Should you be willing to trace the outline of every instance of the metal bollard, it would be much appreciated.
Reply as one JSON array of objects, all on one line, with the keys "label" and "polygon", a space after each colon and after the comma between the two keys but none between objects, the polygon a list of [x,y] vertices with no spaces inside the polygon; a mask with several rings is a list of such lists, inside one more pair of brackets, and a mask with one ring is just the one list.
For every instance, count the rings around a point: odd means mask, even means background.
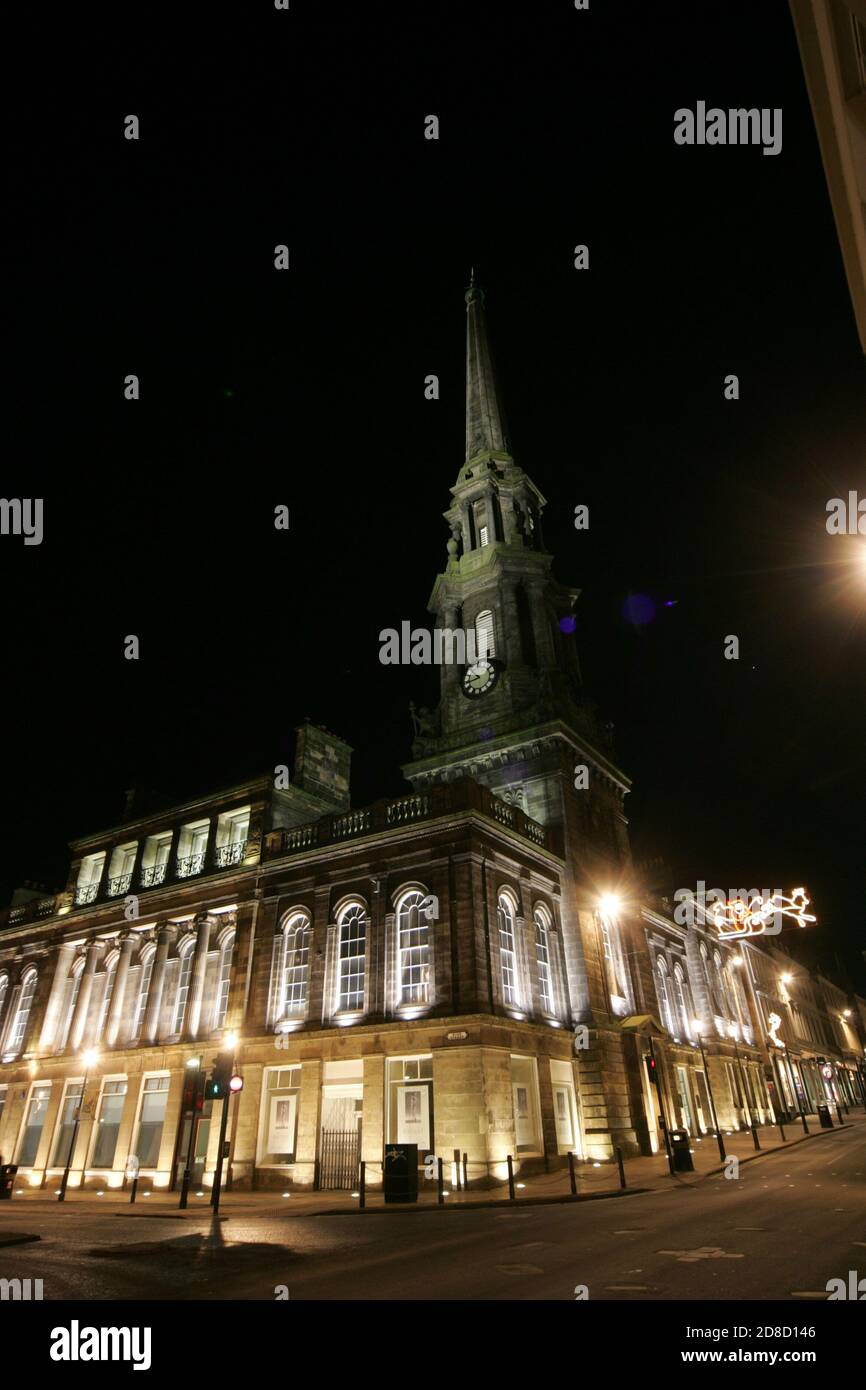
[{"label": "metal bollard", "polygon": [[577,1196],[577,1188],[575,1164],[573,1151],[569,1151],[568,1156],[569,1177],[571,1193],[573,1196]]},{"label": "metal bollard", "polygon": [[437,1161],[438,1165],[437,1188],[437,1199],[440,1206],[444,1205],[444,1164],[441,1155]]},{"label": "metal bollard", "polygon": [[134,1204],[136,1200],[138,1181],[137,1175],[132,1181],[130,1200],[130,1204]]},{"label": "metal bollard", "polygon": [[627,1186],[624,1166],[623,1156],[621,1148],[617,1147],[616,1150],[616,1154],[619,1171],[620,1186],[622,1190]]},{"label": "metal bollard", "polygon": [[515,1197],[514,1175],[513,1168],[513,1159],[510,1153],[507,1157],[508,1180],[509,1192],[509,1200],[514,1201]]},{"label": "metal bollard", "polygon": [[463,1189],[465,1192],[468,1188],[468,1156],[464,1151],[462,1158],[462,1167]]},{"label": "metal bollard", "polygon": [[362,1160],[360,1162],[359,1204],[359,1208],[364,1209],[366,1205],[366,1161]]}]

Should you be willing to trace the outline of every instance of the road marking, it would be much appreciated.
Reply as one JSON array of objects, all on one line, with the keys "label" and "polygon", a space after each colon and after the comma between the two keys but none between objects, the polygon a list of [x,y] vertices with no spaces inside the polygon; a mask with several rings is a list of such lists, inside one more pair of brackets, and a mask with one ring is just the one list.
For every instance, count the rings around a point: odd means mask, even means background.
[{"label": "road marking", "polygon": [[743,1253],[727,1253],[720,1247],[702,1247],[692,1250],[657,1250],[657,1254],[673,1256],[680,1262],[694,1262],[705,1259],[739,1259],[745,1257]]},{"label": "road marking", "polygon": [[529,1264],[505,1264],[495,1266],[499,1271],[511,1274],[543,1274],[544,1270],[540,1267]]},{"label": "road marking", "polygon": [[827,1289],[820,1291],[792,1291],[790,1297],[795,1298],[822,1300],[827,1300]]},{"label": "road marking", "polygon": [[649,1286],[634,1284],[623,1284],[621,1285],[614,1285],[604,1286],[606,1291],[619,1291],[638,1292],[649,1291]]}]

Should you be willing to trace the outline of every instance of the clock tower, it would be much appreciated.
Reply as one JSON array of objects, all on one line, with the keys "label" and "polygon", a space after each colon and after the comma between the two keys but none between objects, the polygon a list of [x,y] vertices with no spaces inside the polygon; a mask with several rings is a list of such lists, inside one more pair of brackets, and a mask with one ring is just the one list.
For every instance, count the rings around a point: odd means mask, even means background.
[{"label": "clock tower", "polygon": [[[542,521],[546,498],[512,456],[488,338],[483,293],[473,280],[466,294],[466,455],[444,516],[450,530],[445,569],[436,578],[428,605],[439,630],[466,633],[466,665],[440,664],[440,700],[436,711],[421,713],[411,761],[402,771],[417,790],[468,774],[542,824],[558,828],[563,846],[607,886],[618,875],[629,853],[622,801],[631,784],[612,762],[609,732],[599,724],[593,705],[584,692],[576,644],[574,611],[580,590],[560,584],[552,575],[553,558],[545,548]],[[480,659],[471,661],[471,638]]]}]

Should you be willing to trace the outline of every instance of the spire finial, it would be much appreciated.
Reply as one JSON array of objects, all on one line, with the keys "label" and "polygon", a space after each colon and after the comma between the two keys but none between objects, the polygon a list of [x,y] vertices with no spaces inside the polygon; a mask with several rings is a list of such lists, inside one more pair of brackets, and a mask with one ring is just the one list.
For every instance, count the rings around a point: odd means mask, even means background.
[{"label": "spire finial", "polygon": [[470,285],[465,295],[467,310],[466,387],[466,460],[484,452],[508,451],[502,410],[498,395],[486,328],[484,306],[484,293],[477,285],[473,266]]}]

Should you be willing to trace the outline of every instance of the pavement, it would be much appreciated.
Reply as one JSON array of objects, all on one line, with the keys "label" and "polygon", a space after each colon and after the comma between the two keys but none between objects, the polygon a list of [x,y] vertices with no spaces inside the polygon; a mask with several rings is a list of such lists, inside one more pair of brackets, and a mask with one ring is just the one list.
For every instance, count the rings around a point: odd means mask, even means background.
[{"label": "pavement", "polygon": [[[345,1191],[310,1191],[302,1189],[260,1192],[222,1192],[221,1213],[227,1216],[234,1212],[272,1214],[290,1209],[292,1216],[361,1214],[390,1214],[440,1210],[436,1183],[422,1183],[417,1204],[407,1207],[385,1203],[381,1190],[368,1188],[363,1212],[358,1198]],[[694,1173],[671,1173],[666,1153],[624,1159],[625,1190],[656,1190],[692,1185],[723,1168],[716,1137],[710,1135],[694,1140],[691,1149]],[[178,1210],[179,1193],[155,1188],[145,1197],[145,1185],[140,1184],[135,1206],[131,1206],[129,1191],[105,1188],[102,1196],[68,1187],[64,1206],[91,1211],[121,1207],[136,1215],[173,1214],[179,1219],[191,1219],[195,1213],[210,1212],[210,1188],[190,1190],[186,1212]],[[816,1117],[808,1118],[809,1134],[804,1134],[800,1119],[784,1127],[784,1141],[778,1126],[757,1127],[760,1151],[756,1151],[750,1131],[721,1131],[726,1154],[742,1164],[802,1142],[812,1142],[832,1132],[820,1128]],[[573,1202],[567,1168],[557,1168],[547,1173],[515,1176],[515,1202]],[[617,1162],[580,1161],[575,1164],[577,1200],[622,1196],[623,1192]],[[446,1164],[444,1208],[510,1207],[511,1203],[507,1182],[488,1189],[473,1186],[464,1191],[451,1185],[451,1164]],[[22,1203],[29,1208],[59,1206],[53,1189],[32,1189],[18,1182],[12,1201],[17,1209]],[[843,1117],[845,1126],[866,1126],[866,1111],[852,1109]],[[5,1203],[0,1204],[0,1246],[5,1212]]]},{"label": "pavement", "polygon": [[[152,1206],[72,1196],[63,1206],[44,1195],[13,1199],[0,1213],[0,1236],[39,1236],[34,1242],[0,1248],[0,1278],[43,1279],[45,1300],[549,1300],[641,1300],[746,1299],[827,1300],[827,1281],[866,1275],[866,1119],[862,1113],[845,1126],[769,1147],[754,1157],[731,1135],[730,1147],[741,1160],[735,1177],[721,1174],[715,1144],[699,1147],[696,1173],[671,1177],[662,1161],[639,1159],[625,1165],[629,1187],[616,1199],[575,1201],[564,1195],[559,1174],[544,1175],[518,1192],[515,1203],[502,1196],[481,1206],[467,1196],[465,1209],[457,1216],[459,1197],[443,1211],[434,1204],[389,1208],[387,1220],[368,1220],[330,1194],[309,1194],[305,1211],[292,1197],[277,1205],[272,1194],[229,1194],[222,1220],[213,1222],[205,1201],[183,1213],[154,1197]],[[596,1169],[585,1178],[585,1198],[617,1191],[615,1174]]]}]

